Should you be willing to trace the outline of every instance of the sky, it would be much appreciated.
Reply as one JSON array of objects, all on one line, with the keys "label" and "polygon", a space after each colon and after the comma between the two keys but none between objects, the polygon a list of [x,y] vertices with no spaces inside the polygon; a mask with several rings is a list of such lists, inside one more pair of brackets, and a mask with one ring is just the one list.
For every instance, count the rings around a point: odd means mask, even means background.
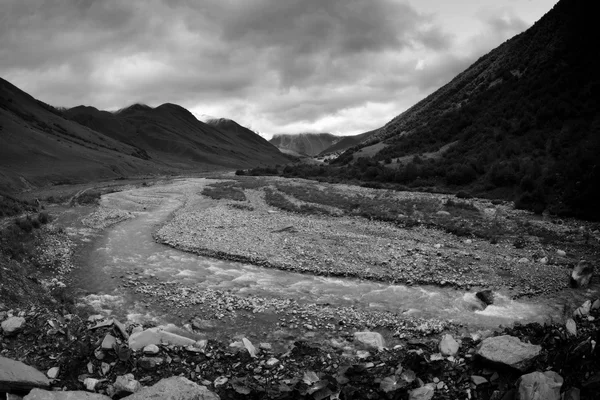
[{"label": "sky", "polygon": [[71,107],[83,104],[106,110],[116,110],[138,102],[154,106],[173,102],[190,110],[200,119],[221,117],[233,119],[269,139],[274,133],[329,132],[338,135],[359,134],[382,126],[394,117],[448,82],[480,57],[513,36],[525,30],[553,7],[556,0],[159,0],[0,0],[0,76],[37,98],[54,106]]}]

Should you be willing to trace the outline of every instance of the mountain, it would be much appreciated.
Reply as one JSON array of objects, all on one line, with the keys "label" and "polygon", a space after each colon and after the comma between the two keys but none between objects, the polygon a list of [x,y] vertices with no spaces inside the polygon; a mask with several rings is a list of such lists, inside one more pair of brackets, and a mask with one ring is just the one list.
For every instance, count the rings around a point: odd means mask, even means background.
[{"label": "mountain", "polygon": [[[431,186],[470,190],[478,194],[516,200],[517,206],[540,212],[545,209],[557,214],[600,220],[600,123],[600,58],[597,54],[598,32],[594,14],[585,0],[561,0],[531,28],[507,41],[481,58],[447,84],[376,131],[368,141],[344,153],[336,162],[348,166],[346,171],[337,172],[369,181],[391,182],[414,186]],[[353,171],[358,167],[354,162],[365,155],[371,158],[370,163],[362,161],[359,172]]]},{"label": "mountain", "polygon": [[104,178],[116,178],[121,176],[170,171],[168,167],[154,163],[143,150],[133,145],[124,143],[64,118],[60,111],[34,98],[3,79],[0,80],[0,191],[8,191],[50,184]]},{"label": "mountain", "polygon": [[70,119],[122,142],[132,145],[144,150],[151,158],[171,166],[181,168],[189,168],[195,165],[213,165],[233,168],[255,166],[261,164],[269,164],[286,163],[288,159],[262,137],[232,121],[215,124],[207,124],[196,119],[192,113],[178,105],[167,103],[155,108],[140,104],[136,104],[113,113],[98,110],[92,107],[80,106],[65,111],[64,115]]},{"label": "mountain", "polygon": [[297,134],[282,134],[274,135],[273,137],[269,142],[278,148],[292,151],[304,155],[313,156],[317,155],[327,148],[338,142],[342,138],[329,133],[301,133]]},{"label": "mountain", "polygon": [[341,139],[324,150],[319,154],[323,155],[333,153],[342,152],[350,148],[354,147],[367,140],[376,133],[379,131],[377,130],[373,130],[361,134],[349,136],[345,136],[338,138]]}]

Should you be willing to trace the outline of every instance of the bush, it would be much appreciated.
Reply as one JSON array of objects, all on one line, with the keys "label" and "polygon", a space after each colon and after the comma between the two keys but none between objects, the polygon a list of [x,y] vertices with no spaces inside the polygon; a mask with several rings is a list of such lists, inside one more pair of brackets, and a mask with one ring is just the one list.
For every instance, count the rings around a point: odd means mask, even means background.
[{"label": "bush", "polygon": [[27,217],[18,219],[15,223],[22,231],[27,232],[31,232],[33,228],[33,225],[30,217],[28,215]]}]

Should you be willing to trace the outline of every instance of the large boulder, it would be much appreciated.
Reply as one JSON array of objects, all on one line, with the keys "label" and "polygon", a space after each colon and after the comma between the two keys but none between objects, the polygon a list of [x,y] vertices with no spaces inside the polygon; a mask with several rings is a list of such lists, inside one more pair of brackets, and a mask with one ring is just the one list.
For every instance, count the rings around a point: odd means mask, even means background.
[{"label": "large boulder", "polygon": [[117,376],[114,385],[115,392],[117,395],[121,395],[135,393],[141,389],[141,385],[138,381],[134,379],[134,374],[125,374],[127,375]]},{"label": "large boulder", "polygon": [[363,332],[355,332],[354,335],[355,340],[369,347],[381,350],[385,347],[385,343],[384,339],[382,335],[376,332],[365,331]]},{"label": "large boulder", "polygon": [[534,372],[521,376],[518,381],[518,391],[517,400],[561,400],[560,390],[563,383],[563,379],[560,375],[553,371],[547,371],[545,372]]},{"label": "large boulder", "polygon": [[199,385],[183,377],[178,377],[165,378],[161,380],[153,386],[144,388],[133,394],[122,399],[125,400],[141,400],[150,399],[173,400],[185,400],[189,399],[202,400],[220,400],[219,396],[209,390],[204,386]]},{"label": "large boulder", "polygon": [[507,335],[491,337],[482,341],[477,351],[478,355],[487,361],[504,365],[523,371],[527,369],[533,361],[540,353],[542,348],[538,345],[529,344],[521,342],[518,338]]},{"label": "large boulder", "polygon": [[25,318],[21,317],[14,317],[14,316],[7,319],[0,324],[3,332],[6,336],[10,336],[16,334],[22,330],[26,322]]},{"label": "large boulder", "polygon": [[132,333],[129,338],[128,342],[130,349],[135,351],[142,349],[147,346],[152,344],[157,345],[162,343],[166,343],[181,346],[188,346],[193,345],[197,342],[192,339],[170,332],[161,327],[155,327],[139,332]]},{"label": "large boulder", "polygon": [[0,356],[0,392],[23,392],[31,390],[33,388],[47,388],[50,383],[48,378],[41,372],[21,362],[6,358]]},{"label": "large boulder", "polygon": [[28,395],[23,398],[23,400],[110,400],[110,397],[101,394],[93,393],[82,391],[49,391],[38,389],[33,389]]},{"label": "large boulder", "polygon": [[582,260],[575,266],[572,272],[570,282],[572,287],[578,288],[579,287],[584,287],[588,286],[594,272],[594,268],[592,264],[584,260]]},{"label": "large boulder", "polygon": [[435,391],[434,389],[429,386],[424,386],[413,390],[409,392],[409,400],[429,400],[433,398]]}]

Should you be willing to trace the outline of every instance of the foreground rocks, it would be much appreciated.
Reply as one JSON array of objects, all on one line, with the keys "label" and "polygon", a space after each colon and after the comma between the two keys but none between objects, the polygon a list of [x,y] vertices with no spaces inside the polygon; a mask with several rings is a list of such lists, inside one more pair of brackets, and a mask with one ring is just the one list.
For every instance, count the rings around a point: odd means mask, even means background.
[{"label": "foreground rocks", "polygon": [[50,383],[47,377],[36,369],[21,362],[10,359],[4,357],[0,357],[0,392],[17,391],[15,392],[27,391],[33,388],[45,388],[49,387]]},{"label": "foreground rocks", "polygon": [[518,395],[520,400],[561,400],[560,390],[563,383],[563,379],[560,375],[553,371],[547,371],[543,373],[539,372],[533,372],[520,377],[518,383]]},{"label": "foreground rocks", "polygon": [[542,349],[541,346],[521,342],[518,338],[506,335],[494,337],[484,339],[478,350],[477,354],[487,361],[500,364],[523,371],[527,369],[532,364],[534,360],[540,353]]},{"label": "foreground rocks", "polygon": [[154,398],[164,400],[184,400],[188,399],[203,400],[219,400],[220,397],[206,388],[205,386],[199,385],[183,377],[171,377],[160,381],[151,387],[144,388],[132,395],[125,397],[126,400],[145,400]]}]

